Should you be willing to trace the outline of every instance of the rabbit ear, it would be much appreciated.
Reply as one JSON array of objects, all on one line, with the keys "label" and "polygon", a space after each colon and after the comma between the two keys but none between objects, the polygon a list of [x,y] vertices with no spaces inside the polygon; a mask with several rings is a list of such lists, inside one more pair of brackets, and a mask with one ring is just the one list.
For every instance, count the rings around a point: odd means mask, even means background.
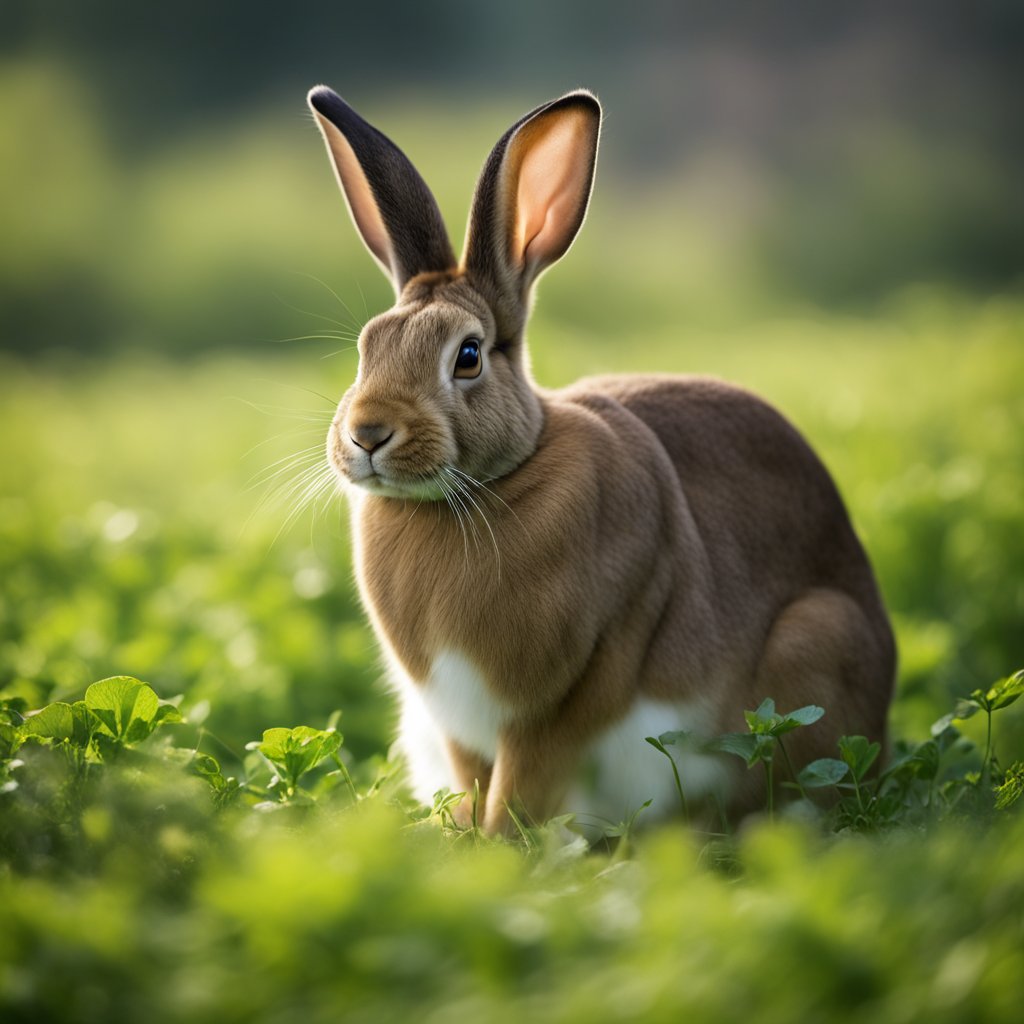
[{"label": "rabbit ear", "polygon": [[436,202],[429,189],[409,160],[391,141],[364,120],[332,90],[325,86],[317,86],[310,91],[307,98],[326,143],[337,177],[354,222],[365,244],[391,280],[398,295],[409,279],[421,273],[449,270],[457,264]]},{"label": "rabbit ear", "polygon": [[580,89],[535,109],[518,122],[499,140],[485,164],[474,198],[463,261],[467,271],[497,287],[504,301],[525,304],[531,286],[541,272],[565,254],[583,223],[593,182],[601,121],[601,106],[590,92]]}]

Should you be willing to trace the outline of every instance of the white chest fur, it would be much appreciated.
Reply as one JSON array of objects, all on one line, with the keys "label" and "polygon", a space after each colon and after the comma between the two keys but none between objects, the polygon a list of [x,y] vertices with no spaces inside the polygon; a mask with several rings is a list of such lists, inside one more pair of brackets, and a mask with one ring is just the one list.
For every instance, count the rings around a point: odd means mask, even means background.
[{"label": "white chest fur", "polygon": [[[671,767],[664,756],[645,742],[645,738],[678,729],[702,734],[707,724],[699,706],[637,699],[628,715],[593,740],[582,759],[578,776],[561,809],[578,815],[578,822],[589,833],[602,822],[615,824],[625,819],[649,799],[653,802],[644,819],[672,813],[680,806]],[[429,805],[436,791],[454,786],[444,748],[445,736],[492,760],[496,754],[499,731],[510,714],[492,695],[483,677],[470,660],[457,651],[445,650],[435,660],[427,683],[420,686],[406,680],[399,685],[402,702],[400,745],[409,763],[412,788],[416,797]],[[674,750],[687,799],[697,800],[722,786],[722,765],[711,757]]]},{"label": "white chest fur", "polygon": [[420,689],[421,697],[433,720],[444,733],[467,749],[493,760],[496,754],[499,730],[509,719],[509,713],[492,694],[484,678],[471,661],[458,651],[445,649],[435,658],[428,681]]},{"label": "white chest fur", "polygon": [[496,756],[499,730],[509,719],[508,712],[492,695],[482,675],[469,659],[457,651],[446,648],[435,658],[427,681],[420,685],[406,679],[400,679],[399,691],[402,703],[399,744],[409,764],[412,788],[416,797],[428,805],[437,790],[454,785],[444,747],[445,737],[454,740],[464,747],[493,761]]}]

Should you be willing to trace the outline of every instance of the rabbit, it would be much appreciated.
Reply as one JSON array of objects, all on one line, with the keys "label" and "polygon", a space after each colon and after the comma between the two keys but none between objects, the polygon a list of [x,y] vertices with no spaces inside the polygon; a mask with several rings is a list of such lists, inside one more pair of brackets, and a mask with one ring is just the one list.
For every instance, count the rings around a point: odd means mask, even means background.
[{"label": "rabbit", "polygon": [[[893,635],[871,567],[829,473],[796,429],[776,410],[744,389],[704,376],[626,375],[585,379],[563,390],[544,390],[532,380],[524,334],[537,277],[567,252],[584,222],[594,177],[603,110],[591,91],[574,90],[529,112],[504,133],[486,160],[475,190],[462,260],[457,262],[433,195],[405,155],[326,86],[316,86],[307,97],[358,234],[394,286],[396,305],[368,321],[360,333],[358,376],[341,399],[327,436],[327,456],[351,502],[356,577],[400,700],[399,746],[408,761],[412,791],[426,803],[443,787],[465,795],[456,816],[498,836],[569,811],[581,822],[618,821],[650,799],[652,813],[669,814],[679,804],[670,767],[644,738],[679,729],[703,738],[746,729],[743,712],[771,696],[783,712],[813,702],[827,709],[823,720],[786,738],[788,753],[797,764],[833,754],[842,734],[862,734],[884,743],[896,661]],[[731,821],[764,805],[764,778],[733,758],[695,750],[679,758],[687,796],[722,806]]]}]

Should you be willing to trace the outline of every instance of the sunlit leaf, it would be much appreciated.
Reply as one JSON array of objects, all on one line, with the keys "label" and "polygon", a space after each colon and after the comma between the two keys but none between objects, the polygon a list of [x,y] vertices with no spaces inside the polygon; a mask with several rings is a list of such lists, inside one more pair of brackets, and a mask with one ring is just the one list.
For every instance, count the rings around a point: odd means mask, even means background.
[{"label": "sunlit leaf", "polygon": [[1001,680],[992,686],[986,694],[986,698],[992,711],[999,710],[1012,704],[1024,694],[1024,669],[1008,677]]},{"label": "sunlit leaf", "polygon": [[127,742],[131,740],[144,738],[152,730],[144,731],[156,716],[159,708],[159,699],[151,687],[131,677],[117,676],[97,682],[88,687],[85,694],[85,704],[99,720],[103,729],[113,738]]},{"label": "sunlit leaf", "polygon": [[181,721],[181,714],[174,705],[160,701],[154,690],[147,684],[126,675],[105,679],[91,685],[86,691],[83,707],[87,708],[99,723],[99,734],[126,745],[131,745],[146,739],[160,724]]},{"label": "sunlit leaf", "polygon": [[341,734],[330,730],[319,730],[305,726],[290,729],[275,728],[264,731],[262,741],[255,747],[281,774],[290,786],[294,787],[302,775],[313,768],[322,760],[337,751],[342,741]]},{"label": "sunlit leaf", "polygon": [[61,740],[71,739],[74,734],[74,718],[71,705],[64,702],[55,702],[45,707],[35,714],[29,716],[20,729],[24,735]]}]

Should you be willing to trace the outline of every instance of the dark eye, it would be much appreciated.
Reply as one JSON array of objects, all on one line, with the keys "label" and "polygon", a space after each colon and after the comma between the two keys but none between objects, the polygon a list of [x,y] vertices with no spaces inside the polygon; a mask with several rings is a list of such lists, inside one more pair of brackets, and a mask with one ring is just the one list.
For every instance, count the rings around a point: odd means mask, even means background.
[{"label": "dark eye", "polygon": [[454,378],[471,379],[476,377],[480,374],[482,367],[482,362],[479,339],[472,338],[462,341],[455,364]]}]

